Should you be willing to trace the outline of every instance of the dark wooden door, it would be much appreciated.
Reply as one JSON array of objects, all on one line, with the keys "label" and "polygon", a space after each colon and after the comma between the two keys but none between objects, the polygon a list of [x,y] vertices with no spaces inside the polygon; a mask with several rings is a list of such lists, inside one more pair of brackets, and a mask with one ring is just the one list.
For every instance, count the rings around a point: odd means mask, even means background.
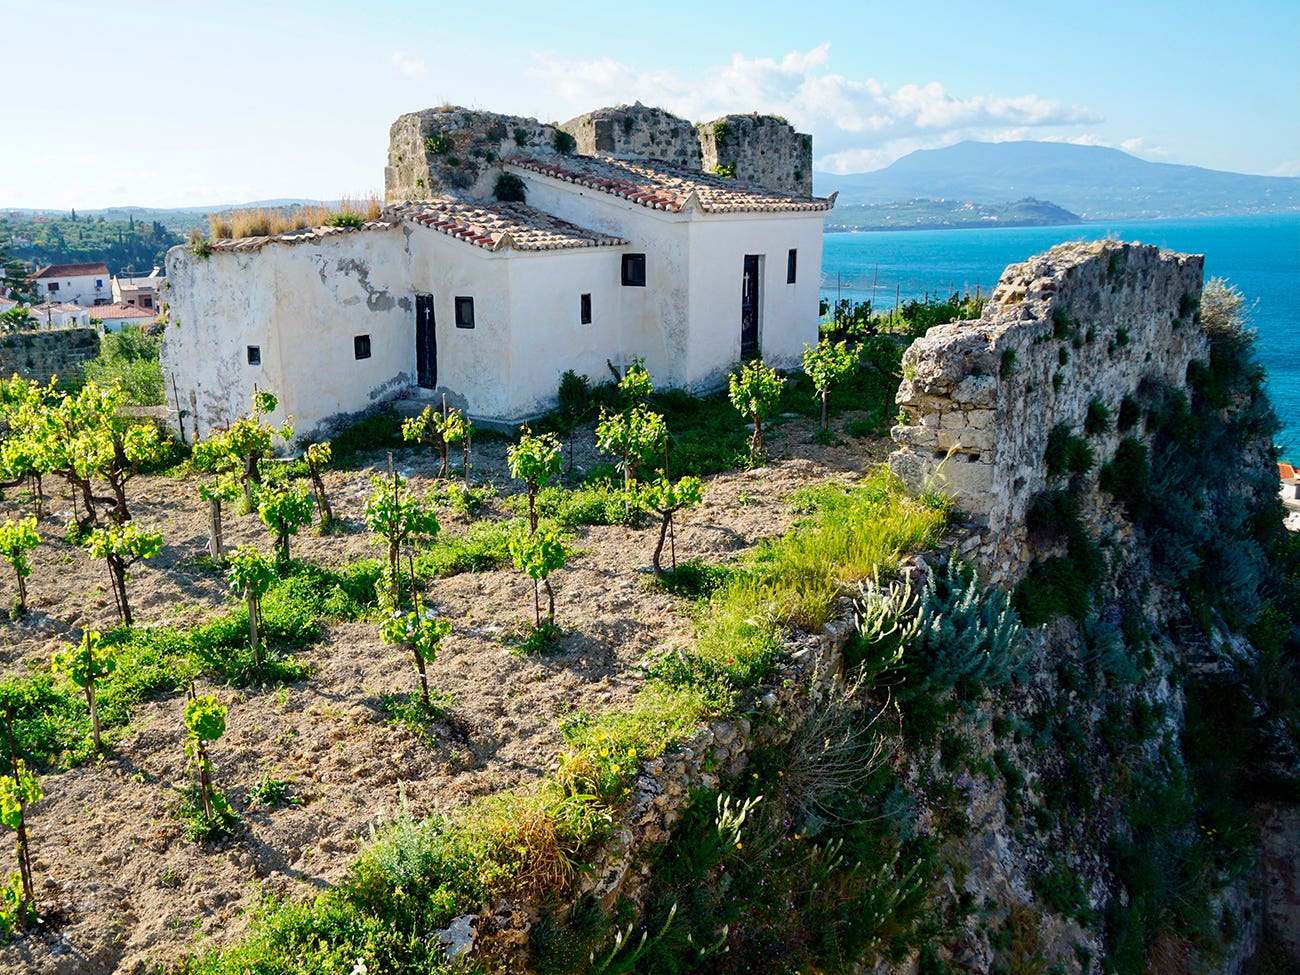
[{"label": "dark wooden door", "polygon": [[745,255],[744,260],[742,287],[741,323],[741,358],[749,358],[759,355],[760,255]]},{"label": "dark wooden door", "polygon": [[432,389],[437,386],[437,358],[434,308],[432,295],[421,294],[416,296],[416,352],[417,382],[420,387]]}]

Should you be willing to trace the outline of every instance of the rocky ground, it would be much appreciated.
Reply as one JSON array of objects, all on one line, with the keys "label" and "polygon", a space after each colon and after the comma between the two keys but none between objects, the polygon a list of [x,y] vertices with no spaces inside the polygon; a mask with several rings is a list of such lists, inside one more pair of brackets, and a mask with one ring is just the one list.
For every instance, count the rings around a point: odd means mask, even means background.
[{"label": "rocky ground", "polygon": [[[649,563],[657,529],[596,526],[574,532],[575,557],[554,577],[561,652],[539,658],[519,654],[516,637],[532,620],[531,584],[512,568],[453,576],[430,583],[425,598],[455,626],[429,672],[430,685],[448,697],[450,719],[419,734],[392,722],[383,699],[417,688],[415,669],[400,648],[384,644],[370,621],[329,626],[321,641],[297,652],[312,674],[294,685],[245,689],[206,687],[229,705],[228,732],[212,749],[216,781],[244,820],[235,837],[203,846],[187,840],[177,810],[190,774],[183,750],[182,696],[162,696],[139,708],[101,762],[43,777],[44,799],[30,809],[29,825],[43,922],[37,930],[0,948],[0,972],[138,973],[239,937],[250,909],[263,894],[302,898],[339,880],[377,822],[405,803],[416,816],[452,810],[474,797],[532,783],[548,770],[562,746],[558,717],[573,710],[594,711],[616,706],[637,691],[642,661],[693,638],[692,604],[652,588]],[[755,470],[724,474],[708,481],[702,506],[679,516],[678,556],[724,561],[789,528],[795,517],[787,500],[800,485],[849,478],[883,458],[886,442],[843,438],[828,447],[815,443],[807,421],[794,418],[770,431],[771,464]],[[232,604],[223,578],[206,566],[207,519],[193,479],[142,476],[128,488],[136,521],[164,533],[165,547],[157,558],[135,567],[128,586],[138,626],[185,626]],[[29,617],[0,625],[0,678],[47,666],[52,653],[87,627],[112,628],[117,615],[104,566],[61,539],[72,506],[56,483],[33,562]],[[381,554],[361,521],[370,475],[387,463],[381,454],[326,477],[340,532],[294,538],[293,556],[335,566]],[[479,517],[503,517],[507,497],[519,490],[505,472],[504,443],[492,442],[476,451],[476,480],[495,484],[500,494]],[[227,520],[226,543],[255,542],[269,551],[270,537],[254,515]],[[430,482],[437,463],[426,455],[400,451],[395,462],[419,490]],[[259,779],[286,780],[292,803],[267,808],[248,798]],[[597,462],[587,429],[579,442],[578,467]],[[467,520],[443,514],[444,531],[463,531]],[[0,516],[25,513],[18,501],[3,501]]]}]

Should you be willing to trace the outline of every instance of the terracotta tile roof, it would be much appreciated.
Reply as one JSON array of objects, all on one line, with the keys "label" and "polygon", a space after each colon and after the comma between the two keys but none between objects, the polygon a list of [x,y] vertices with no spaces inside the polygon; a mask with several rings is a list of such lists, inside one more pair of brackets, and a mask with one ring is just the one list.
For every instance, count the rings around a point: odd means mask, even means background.
[{"label": "terracotta tile roof", "polygon": [[155,319],[159,312],[155,309],[143,309],[136,306],[123,303],[96,305],[89,309],[90,316],[102,320],[114,320],[138,318]]},{"label": "terracotta tile roof", "polygon": [[1278,462],[1279,474],[1281,480],[1288,480],[1295,479],[1300,476],[1300,472],[1292,464],[1285,462]]},{"label": "terracotta tile roof", "polygon": [[381,217],[380,219],[363,223],[359,228],[326,226],[307,228],[276,235],[229,239],[225,238],[212,239],[209,243],[210,249],[214,251],[248,251],[257,250],[271,243],[296,244],[320,241],[328,237],[365,231],[394,229],[398,224],[395,219]]},{"label": "terracotta tile roof", "polygon": [[451,198],[442,198],[430,201],[412,202],[393,205],[387,211],[402,218],[475,245],[494,251],[509,247],[523,251],[535,251],[627,245],[626,240],[572,224],[523,203],[464,201]]},{"label": "terracotta tile roof", "polygon": [[79,264],[52,265],[38,271],[33,277],[37,280],[42,279],[97,275],[108,277],[108,269],[105,263],[83,263]]},{"label": "terracotta tile roof", "polygon": [[706,213],[827,211],[833,207],[833,198],[804,198],[786,195],[737,180],[645,160],[634,161],[573,155],[565,157],[514,155],[506,162],[525,171],[547,176],[616,196],[652,209],[680,212],[697,206]]}]

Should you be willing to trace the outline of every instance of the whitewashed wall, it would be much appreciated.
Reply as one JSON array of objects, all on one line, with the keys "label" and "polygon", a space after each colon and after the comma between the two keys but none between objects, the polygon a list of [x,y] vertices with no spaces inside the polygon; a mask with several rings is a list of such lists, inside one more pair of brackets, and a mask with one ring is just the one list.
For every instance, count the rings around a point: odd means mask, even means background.
[{"label": "whitewashed wall", "polygon": [[[729,368],[740,359],[742,282],[745,255],[762,255],[760,292],[759,349],[767,364],[779,367],[799,367],[804,343],[815,345],[818,341],[819,297],[824,212],[808,212],[777,215],[758,213],[696,215],[690,222],[690,335],[687,384],[700,389],[718,385]],[[797,249],[796,283],[787,284],[788,250]]]},{"label": "whitewashed wall", "polygon": [[[275,391],[281,400],[274,421],[293,415],[298,434],[308,434],[332,416],[359,411],[414,381],[414,311],[404,231],[397,229],[336,235],[315,243],[271,244],[249,253],[217,251],[204,259],[175,247],[168,254],[171,314],[161,350],[164,373],[175,377],[183,409],[189,409],[193,392],[196,414],[186,420],[186,431],[204,436],[248,410],[254,387]],[[371,358],[355,359],[354,336],[370,335]],[[250,365],[246,359],[249,344],[260,347],[261,365]]]},{"label": "whitewashed wall", "polygon": [[[101,276],[97,275],[81,275],[64,278],[48,279],[41,279],[36,282],[41,300],[52,300],[57,302],[90,306],[97,300],[112,301],[111,277],[106,273]],[[58,284],[58,291],[52,291],[48,289],[50,284]],[[100,286],[95,285],[97,281],[103,282]]]}]

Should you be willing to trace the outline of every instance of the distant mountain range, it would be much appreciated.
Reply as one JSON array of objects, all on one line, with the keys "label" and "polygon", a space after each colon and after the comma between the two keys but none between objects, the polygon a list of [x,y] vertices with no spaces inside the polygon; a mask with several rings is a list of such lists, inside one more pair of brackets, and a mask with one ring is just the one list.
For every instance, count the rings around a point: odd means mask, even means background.
[{"label": "distant mountain range", "polygon": [[1148,162],[1116,149],[1030,141],[993,143],[965,142],[941,149],[915,151],[875,172],[845,175],[813,173],[817,195],[839,191],[839,204],[882,204],[921,199],[1001,205],[1030,198],[1048,200],[1087,219],[1136,219],[1260,213],[1300,210],[1300,177],[1275,177],[1238,174],[1192,166]]}]

